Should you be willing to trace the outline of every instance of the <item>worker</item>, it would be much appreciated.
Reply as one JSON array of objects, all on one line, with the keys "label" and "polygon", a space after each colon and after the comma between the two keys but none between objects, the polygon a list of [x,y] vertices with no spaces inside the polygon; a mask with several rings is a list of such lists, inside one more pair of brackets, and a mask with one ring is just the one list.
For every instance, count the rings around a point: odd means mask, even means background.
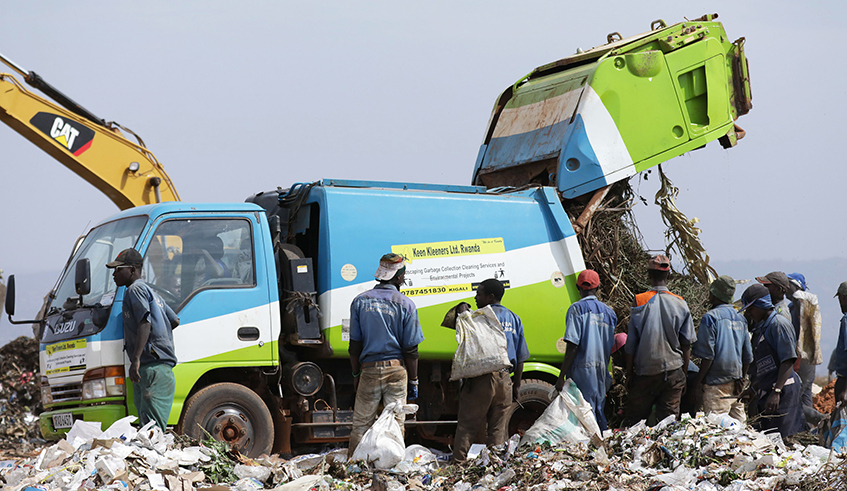
[{"label": "worker", "polygon": [[800,380],[793,368],[797,356],[793,328],[789,320],[777,312],[773,305],[769,291],[764,285],[754,284],[747,288],[742,295],[742,307],[748,320],[748,326],[752,331],[752,343],[754,362],[751,366],[751,387],[758,397],[757,401],[752,405],[751,417],[756,416],[754,426],[761,431],[777,429],[784,438],[804,430],[805,421],[800,403]]},{"label": "worker", "polygon": [[179,319],[174,312],[141,278],[143,260],[139,252],[130,248],[120,252],[114,261],[106,264],[107,268],[113,269],[113,279],[118,287],[126,287],[122,303],[124,348],[130,360],[129,377],[133,384],[134,400],[142,426],[153,420],[164,431],[166,427],[173,402],[175,389],[175,378],[172,370],[177,362],[173,340],[172,330],[178,326]]},{"label": "worker", "polygon": [[[356,395],[348,455],[352,456],[362,437],[375,421],[380,401],[385,405],[395,402],[405,404],[408,399],[415,400],[418,394],[418,346],[424,339],[414,302],[398,290],[405,280],[406,265],[403,256],[390,253],[382,256],[374,276],[378,283],[374,288],[358,295],[351,304],[349,353],[352,370],[354,390]],[[405,414],[397,414],[397,420],[402,431],[405,421]]]},{"label": "worker", "polygon": [[778,271],[774,271],[762,277],[756,277],[757,281],[766,287],[770,295],[773,306],[776,312],[791,321],[790,303],[786,296],[789,290],[789,279],[785,273]]},{"label": "worker", "polygon": [[831,368],[836,375],[835,393],[836,403],[847,404],[847,281],[840,283],[835,296],[838,300],[841,311],[843,314],[840,323],[838,339],[835,350],[832,355]]},{"label": "worker", "polygon": [[746,319],[732,305],[736,284],[733,278],[723,275],[714,280],[709,287],[709,299],[710,309],[701,319],[696,341],[692,347],[692,355],[701,359],[698,376],[691,391],[702,405],[704,413],[726,414],[743,423],[746,419],[744,404],[736,398],[742,394],[745,376],[753,357]]},{"label": "worker", "polygon": [[453,461],[464,462],[475,437],[487,423],[486,445],[495,446],[505,443],[508,439],[507,426],[513,400],[517,402],[524,362],[530,357],[525,339],[523,327],[519,317],[500,303],[506,290],[501,282],[493,278],[482,281],[477,288],[475,300],[478,310],[490,305],[504,331],[508,356],[511,364],[510,368],[468,379],[463,379],[459,396],[458,419],[453,448]]},{"label": "worker", "polygon": [[647,273],[652,286],[651,290],[637,295],[628,326],[628,335],[625,349],[627,356],[627,379],[629,394],[626,420],[631,424],[647,419],[655,403],[657,420],[660,421],[671,415],[679,416],[681,396],[686,387],[686,378],[690,355],[690,346],[696,339],[690,311],[687,304],[683,298],[670,292],[667,287],[670,270],[670,261],[665,255],[657,255],[649,260]]},{"label": "worker", "polygon": [[789,279],[789,289],[786,295],[790,300],[790,314],[797,344],[799,366],[796,362],[795,369],[802,382],[800,399],[806,419],[812,425],[816,425],[823,416],[813,408],[812,389],[816,375],[816,367],[823,362],[823,356],[820,345],[820,332],[821,326],[820,311],[817,296],[808,290],[804,275],[800,273],[786,274]]},{"label": "worker", "polygon": [[566,315],[564,339],[566,343],[566,351],[559,377],[555,386],[559,392],[563,389],[566,375],[573,380],[587,402],[591,405],[600,430],[604,432],[607,428],[607,420],[604,412],[606,393],[611,386],[612,380],[608,368],[612,350],[615,344],[615,327],[618,321],[615,312],[608,306],[597,299],[597,292],[600,282],[599,276],[594,270],[586,269],[579,274],[576,282],[581,298],[570,306]]}]

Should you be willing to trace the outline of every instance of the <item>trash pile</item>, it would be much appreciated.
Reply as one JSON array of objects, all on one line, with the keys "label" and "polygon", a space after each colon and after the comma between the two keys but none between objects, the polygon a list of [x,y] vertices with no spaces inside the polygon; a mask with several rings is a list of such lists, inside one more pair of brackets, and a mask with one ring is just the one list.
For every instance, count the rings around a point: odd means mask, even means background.
[{"label": "trash pile", "polygon": [[818,394],[813,397],[813,406],[815,410],[824,414],[830,414],[834,409],[836,404],[835,397],[835,380],[832,380],[829,384],[823,387]]},{"label": "trash pile", "polygon": [[651,428],[642,423],[621,431],[607,431],[602,445],[598,447],[589,442],[520,445],[518,434],[497,449],[475,444],[465,465],[448,465],[450,455],[418,445],[406,447],[402,461],[383,471],[363,461],[346,461],[346,449],[337,449],[324,454],[303,455],[287,460],[272,456],[249,459],[227,451],[224,444],[211,440],[199,443],[164,432],[150,424],[139,430],[132,428],[133,416],[122,419],[104,432],[93,424],[78,421],[64,440],[42,450],[38,456],[25,461],[0,461],[0,478],[8,491],[59,490],[192,490],[196,489],[250,491],[268,489],[283,491],[332,490],[448,490],[452,491],[499,490],[554,491],[589,487],[598,490],[729,490],[733,491],[787,489],[822,491],[847,488],[847,461],[818,445],[785,444],[777,433],[767,435],[753,431],[727,416],[712,415],[673,421],[671,417]]},{"label": "trash pile", "polygon": [[38,424],[38,414],[43,411],[38,374],[39,344],[34,338],[21,336],[0,348],[0,451],[3,455],[24,456],[44,444]]}]

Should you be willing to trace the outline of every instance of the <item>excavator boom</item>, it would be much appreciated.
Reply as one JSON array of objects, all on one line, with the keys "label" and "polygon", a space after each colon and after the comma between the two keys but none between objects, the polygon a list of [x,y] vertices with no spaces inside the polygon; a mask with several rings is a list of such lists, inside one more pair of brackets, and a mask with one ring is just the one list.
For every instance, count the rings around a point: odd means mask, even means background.
[{"label": "excavator boom", "polygon": [[33,72],[26,72],[0,54],[0,61],[19,73],[30,84],[60,103],[54,103],[26,89],[20,81],[11,74],[0,73],[0,120],[104,193],[122,210],[142,205],[164,201],[179,201],[179,196],[164,168],[140,140],[137,144],[125,138],[115,123],[106,123],[55,89]]}]

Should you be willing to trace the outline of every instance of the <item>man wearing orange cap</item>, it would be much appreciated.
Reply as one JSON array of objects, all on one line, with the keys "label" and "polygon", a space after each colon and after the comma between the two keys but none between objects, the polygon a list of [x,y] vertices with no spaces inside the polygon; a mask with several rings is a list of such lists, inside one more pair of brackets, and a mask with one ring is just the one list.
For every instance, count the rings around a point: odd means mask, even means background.
[{"label": "man wearing orange cap", "polygon": [[627,382],[629,386],[629,395],[626,419],[630,425],[649,417],[654,403],[656,407],[656,417],[660,421],[670,415],[679,416],[681,396],[686,386],[687,368],[689,364],[690,348],[696,337],[690,312],[685,299],[668,291],[667,283],[670,272],[670,261],[665,255],[657,255],[648,261],[648,275],[652,286],[651,290],[637,295],[635,305],[631,310],[626,347],[627,359]]},{"label": "man wearing orange cap", "polygon": [[598,274],[592,270],[583,270],[577,278],[577,286],[582,298],[570,306],[566,315],[566,329],[564,337],[567,345],[565,356],[555,388],[560,391],[564,388],[565,375],[574,381],[585,399],[591,405],[600,430],[604,432],[607,428],[607,422],[604,412],[606,393],[612,382],[608,369],[609,360],[615,341],[616,314],[610,307],[598,300],[596,294],[600,283]]}]

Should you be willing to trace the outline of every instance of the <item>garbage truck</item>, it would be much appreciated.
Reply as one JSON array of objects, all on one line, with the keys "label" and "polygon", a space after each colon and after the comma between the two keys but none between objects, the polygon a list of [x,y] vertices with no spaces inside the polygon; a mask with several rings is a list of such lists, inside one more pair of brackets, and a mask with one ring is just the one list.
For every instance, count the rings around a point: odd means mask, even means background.
[{"label": "garbage truck", "polygon": [[[741,43],[728,43],[721,26],[710,17],[695,24],[654,25],[654,30],[632,41],[649,52],[667,45],[692,55],[684,64],[696,73],[665,73],[671,54],[624,52],[630,45],[611,35],[608,44],[535,71],[511,87],[497,102],[474,172],[475,186],[326,179],[255,194],[244,203],[162,202],[127,209],[96,224],[76,247],[52,294],[44,318],[39,321],[41,394],[46,411],[38,417],[43,436],[57,440],[78,420],[108,424],[136,411],[126,373],[121,316],[124,287],[117,289],[106,266],[123,248],[134,247],[144,256],[143,278],[181,317],[174,335],[177,358],[175,399],[167,424],[192,437],[210,435],[253,457],[270,451],[289,453],[293,445],[342,442],[349,436],[354,398],[352,373],[348,357],[350,303],[356,295],[373,287],[379,257],[390,251],[404,256],[408,263],[403,292],[416,303],[425,339],[419,347],[419,412],[405,424],[423,441],[449,443],[455,430],[458,384],[450,381],[451,360],[457,344],[454,331],[439,326],[447,309],[462,301],[470,301],[479,282],[494,277],[507,287],[502,303],[522,317],[530,355],[509,424],[510,434],[528,428],[547,405],[563,354],[564,317],[570,304],[579,298],[574,278],[585,267],[576,232],[563,205],[570,199],[581,199],[618,179],[715,138],[736,142],[739,87],[749,93],[745,64],[742,84],[735,83]],[[616,91],[599,86],[604,71],[624,69],[657,82],[664,73],[665,111],[679,117],[666,133],[643,131],[655,144],[644,153],[650,142],[633,140],[620,122],[629,97],[639,97],[628,78]],[[209,276],[205,259],[213,250],[227,274]],[[8,317],[14,316],[14,276],[9,276],[6,303]],[[717,56],[724,72],[713,67],[697,72]],[[723,73],[722,84],[712,83],[713,73]],[[709,130],[700,135],[698,124],[706,122]],[[542,129],[531,137],[520,131]]]}]

